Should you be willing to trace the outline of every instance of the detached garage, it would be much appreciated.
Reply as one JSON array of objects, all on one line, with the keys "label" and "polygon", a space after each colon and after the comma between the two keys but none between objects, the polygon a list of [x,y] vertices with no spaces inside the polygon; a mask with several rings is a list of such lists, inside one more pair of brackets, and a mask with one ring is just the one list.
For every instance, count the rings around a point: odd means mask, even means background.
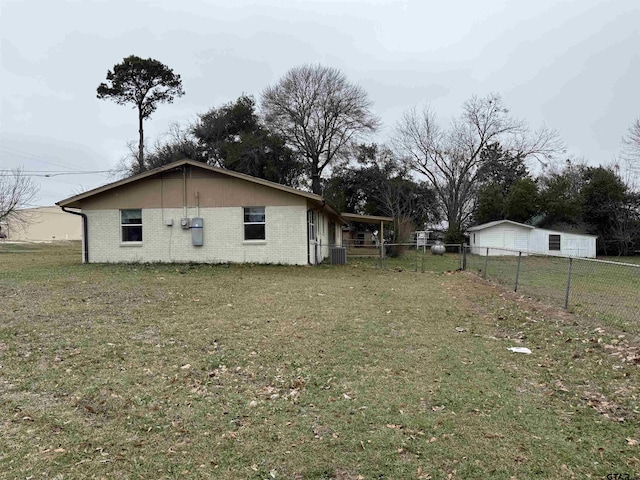
[{"label": "detached garage", "polygon": [[471,253],[486,255],[489,247],[488,255],[516,255],[520,252],[527,253],[538,253],[542,254],[596,258],[596,236],[584,234],[571,233],[537,228],[533,226],[507,220],[500,220],[472,227],[467,230],[471,249]]}]

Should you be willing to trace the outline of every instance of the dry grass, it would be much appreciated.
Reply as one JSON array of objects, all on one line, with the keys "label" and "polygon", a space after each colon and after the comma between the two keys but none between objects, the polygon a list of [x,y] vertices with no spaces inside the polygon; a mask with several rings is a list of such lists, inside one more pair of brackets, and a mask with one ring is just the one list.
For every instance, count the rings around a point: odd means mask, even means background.
[{"label": "dry grass", "polygon": [[[365,263],[336,267],[215,266],[199,265],[80,265],[78,244],[12,250],[0,245],[0,298],[3,320],[0,326],[0,473],[3,478],[332,478],[336,479],[461,478],[604,478],[614,471],[634,475],[639,471],[638,340],[526,301],[464,273],[440,274],[375,269]],[[533,355],[512,354],[506,348],[519,344],[531,348]]]}]

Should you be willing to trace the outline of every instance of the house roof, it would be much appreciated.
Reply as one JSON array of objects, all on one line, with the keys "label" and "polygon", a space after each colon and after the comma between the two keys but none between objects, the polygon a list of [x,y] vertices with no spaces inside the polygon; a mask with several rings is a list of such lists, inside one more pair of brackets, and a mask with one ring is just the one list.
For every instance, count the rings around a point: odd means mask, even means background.
[{"label": "house roof", "polygon": [[80,208],[80,202],[85,199],[125,185],[137,182],[146,178],[152,177],[161,173],[177,169],[185,165],[189,165],[194,167],[250,182],[306,198],[313,201],[339,218],[345,223],[349,223],[338,212],[326,203],[322,196],[300,190],[273,182],[230,170],[212,166],[199,162],[187,159],[184,159],[117,181],[107,184],[60,201],[55,204],[61,207]]},{"label": "house roof", "polygon": [[472,232],[481,230],[492,227],[502,224],[509,224],[527,228],[534,229],[535,227],[525,224],[508,220],[497,220],[499,221],[494,221],[479,225],[468,228],[467,231]]},{"label": "house roof", "polygon": [[564,233],[583,236],[597,238],[597,236],[589,234],[575,232],[571,232],[556,230],[541,228],[530,225],[517,222],[509,220],[498,220],[475,226],[468,228],[466,232],[472,232],[477,231],[496,226],[502,224],[509,224],[527,228],[529,229],[542,230],[550,232],[560,233]]}]

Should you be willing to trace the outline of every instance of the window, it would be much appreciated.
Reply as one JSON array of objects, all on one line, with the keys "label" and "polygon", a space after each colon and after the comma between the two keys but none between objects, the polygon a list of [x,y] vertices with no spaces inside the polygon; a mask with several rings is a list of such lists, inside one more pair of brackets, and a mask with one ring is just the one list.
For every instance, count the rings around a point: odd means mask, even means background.
[{"label": "window", "polygon": [[128,209],[120,211],[121,217],[121,242],[142,242],[142,218],[141,209]]},{"label": "window", "polygon": [[266,240],[265,219],[266,219],[265,212],[265,207],[244,207],[244,240]]},{"label": "window", "polygon": [[550,234],[549,237],[549,250],[552,251],[560,251],[561,249],[561,235],[554,234]]}]

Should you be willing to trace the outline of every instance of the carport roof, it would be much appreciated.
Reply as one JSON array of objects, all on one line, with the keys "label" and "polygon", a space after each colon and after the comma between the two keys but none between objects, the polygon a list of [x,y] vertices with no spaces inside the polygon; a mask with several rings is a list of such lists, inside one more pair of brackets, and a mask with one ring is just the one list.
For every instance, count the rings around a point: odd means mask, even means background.
[{"label": "carport roof", "polygon": [[363,215],[351,213],[345,213],[343,212],[339,214],[342,218],[350,222],[372,223],[387,222],[394,222],[394,217],[381,216]]}]

